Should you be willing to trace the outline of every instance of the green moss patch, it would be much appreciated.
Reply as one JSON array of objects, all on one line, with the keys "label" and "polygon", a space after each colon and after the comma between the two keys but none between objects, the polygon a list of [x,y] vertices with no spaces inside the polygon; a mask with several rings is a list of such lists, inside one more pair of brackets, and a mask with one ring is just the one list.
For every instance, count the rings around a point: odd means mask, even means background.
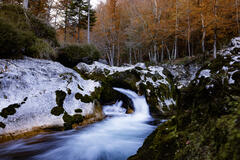
[{"label": "green moss patch", "polygon": [[3,129],[7,126],[2,122],[0,122],[0,128],[4,128]]},{"label": "green moss patch", "polygon": [[54,93],[56,93],[56,102],[58,106],[57,106],[53,108],[52,107],[51,114],[52,114],[56,116],[59,116],[64,113],[65,109],[64,111],[63,104],[67,94],[63,91],[59,90],[58,90]]},{"label": "green moss patch", "polygon": [[77,93],[76,92],[75,97],[77,100],[81,100],[81,102],[88,103],[93,102],[94,98],[93,100],[94,97],[90,96],[87,95],[83,96],[79,93]]},{"label": "green moss patch", "polygon": [[[177,97],[177,109],[176,116],[170,121],[159,126],[145,141],[143,147],[140,148],[137,154],[128,159],[133,160],[209,160],[213,159],[220,160],[238,160],[240,153],[240,116],[239,75],[240,65],[237,65],[236,61],[234,65],[230,65],[232,58],[231,56],[223,57],[219,56],[217,59],[206,65],[196,74],[196,79],[192,81],[188,87],[182,89],[180,94]],[[198,78],[201,71],[207,69],[211,70],[211,76],[206,78],[204,77]],[[231,79],[235,80],[234,84],[229,84],[230,72],[234,72]],[[223,70],[223,66],[227,67],[228,71]]]},{"label": "green moss patch", "polygon": [[66,130],[71,129],[72,129],[72,125],[74,124],[78,124],[82,122],[83,122],[83,116],[80,114],[76,114],[72,116],[70,115],[66,112],[64,112],[64,114],[62,118],[63,118],[64,122],[64,127]]},{"label": "green moss patch", "polygon": [[13,105],[9,105],[8,107],[2,109],[1,113],[0,111],[0,116],[4,118],[6,118],[10,115],[14,115],[16,113],[16,109],[20,107],[22,105],[18,104],[11,104]]},{"label": "green moss patch", "polygon": [[78,113],[82,113],[82,109],[78,108],[80,109],[75,109],[75,112]]},{"label": "green moss patch", "polygon": [[64,113],[64,108],[61,106],[56,106],[58,107],[54,107],[51,111],[51,115],[52,114],[56,116],[58,116]]},{"label": "green moss patch", "polygon": [[58,43],[56,37],[56,33],[55,29],[41,20],[37,18],[28,11],[23,9],[21,5],[0,4],[0,49],[1,51],[0,58],[21,58],[25,55],[35,58],[53,58],[50,56],[54,55],[54,51],[53,47],[58,46]]},{"label": "green moss patch", "polygon": [[63,106],[64,101],[66,97],[66,93],[63,91],[59,90],[55,92],[56,94],[56,102],[58,106]]}]

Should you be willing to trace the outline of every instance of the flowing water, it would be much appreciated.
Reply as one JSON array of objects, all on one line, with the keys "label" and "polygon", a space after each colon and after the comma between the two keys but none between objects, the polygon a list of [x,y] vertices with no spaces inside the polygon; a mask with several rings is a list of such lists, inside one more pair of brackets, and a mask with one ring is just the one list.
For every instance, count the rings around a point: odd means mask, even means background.
[{"label": "flowing water", "polygon": [[23,139],[9,142],[4,144],[0,144],[0,160],[124,160],[136,153],[139,147],[144,143],[144,139],[157,127],[148,123],[153,121],[149,113],[149,108],[144,97],[138,95],[132,91],[118,88],[113,88],[116,90],[128,96],[133,102],[135,112],[131,115],[125,114],[126,110],[121,107],[122,103],[121,101],[111,106],[104,106],[104,113],[109,117],[102,121],[78,130],[73,130],[51,134],[39,135],[29,139]]}]

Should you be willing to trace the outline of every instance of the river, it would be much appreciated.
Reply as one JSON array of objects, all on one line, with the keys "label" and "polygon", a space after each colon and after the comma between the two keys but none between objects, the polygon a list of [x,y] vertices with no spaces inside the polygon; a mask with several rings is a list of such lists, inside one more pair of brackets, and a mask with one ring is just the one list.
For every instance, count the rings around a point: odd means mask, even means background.
[{"label": "river", "polygon": [[73,130],[48,134],[41,134],[31,138],[12,141],[0,145],[0,160],[125,160],[130,156],[136,153],[139,147],[141,147],[145,138],[157,127],[154,125],[150,125],[153,120],[149,113],[149,109],[144,96],[139,96],[133,91],[117,88],[114,89],[128,96],[132,100],[135,112],[132,114],[125,114],[125,109],[121,107],[123,103],[120,101],[113,105],[104,107],[104,112],[108,117],[102,121],[77,130]]}]

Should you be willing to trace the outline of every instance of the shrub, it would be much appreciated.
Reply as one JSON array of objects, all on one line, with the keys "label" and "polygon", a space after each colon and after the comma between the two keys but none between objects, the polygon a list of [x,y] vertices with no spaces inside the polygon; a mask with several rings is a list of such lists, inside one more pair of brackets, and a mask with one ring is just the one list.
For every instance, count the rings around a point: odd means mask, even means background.
[{"label": "shrub", "polygon": [[56,38],[56,33],[55,29],[46,23],[41,20],[37,18],[27,11],[25,11],[21,6],[17,5],[12,5],[0,4],[0,58],[20,58],[26,55],[35,58],[42,58],[47,59],[54,58],[54,49],[51,47],[59,46]]},{"label": "shrub", "polygon": [[100,52],[97,50],[95,46],[91,45],[66,45],[66,46],[59,49],[58,52],[58,56],[57,61],[58,61],[62,64],[68,67],[72,67],[76,66],[79,62],[84,62],[89,64],[93,62],[94,61],[98,60],[100,57]]},{"label": "shrub", "polygon": [[43,59],[54,59],[56,58],[55,51],[47,42],[41,39],[36,39],[36,41],[33,45],[29,47],[28,53],[26,55],[31,57]]},{"label": "shrub", "polygon": [[14,26],[5,22],[3,21],[5,20],[0,19],[0,58],[18,58],[22,57],[23,54],[27,54],[28,47],[34,44],[35,40],[35,36],[31,32],[27,31],[23,31],[19,30]]},{"label": "shrub", "polygon": [[31,28],[37,37],[40,38],[47,40],[52,46],[59,46],[59,44],[56,37],[56,30],[48,24],[46,23],[45,23],[39,19],[36,18],[32,15],[30,15],[30,18]]},{"label": "shrub", "polygon": [[44,21],[37,18],[32,14],[29,12],[24,11],[24,10],[21,6],[17,5],[9,5],[2,4],[4,5],[0,5],[0,17],[6,21],[13,24],[14,25],[20,30],[29,31],[33,32],[33,33],[36,37],[41,38],[46,40],[54,46],[59,46],[58,41],[57,43],[56,33],[55,29],[48,24],[44,22]]}]

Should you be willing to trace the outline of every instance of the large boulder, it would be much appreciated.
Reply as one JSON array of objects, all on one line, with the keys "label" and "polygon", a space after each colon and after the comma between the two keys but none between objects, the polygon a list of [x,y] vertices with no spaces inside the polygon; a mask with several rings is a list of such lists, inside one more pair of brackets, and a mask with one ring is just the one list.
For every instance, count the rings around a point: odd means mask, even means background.
[{"label": "large boulder", "polygon": [[[44,60],[39,60],[25,57],[23,60],[0,60],[0,136],[12,133],[16,134],[30,131],[34,128],[50,127],[55,126],[64,126],[68,129],[74,124],[79,122],[89,117],[96,116],[102,112],[98,110],[100,104],[93,97],[91,101],[85,101],[86,97],[92,97],[99,91],[96,89],[100,87],[100,83],[92,80],[84,80],[78,73],[71,69],[64,67],[60,63]],[[80,98],[76,97],[76,94],[84,98]],[[75,112],[81,109],[82,113]]]},{"label": "large boulder", "polygon": [[177,114],[168,121],[160,125],[146,140],[143,145],[139,150],[137,154],[129,158],[131,160],[155,160],[170,160],[174,159],[178,160],[187,159],[217,159],[221,160],[230,159],[239,159],[240,151],[239,142],[240,144],[240,119],[239,121],[240,113],[240,63],[240,38],[236,38],[232,40],[231,46],[221,51],[215,60],[201,68],[201,69],[196,75],[195,79],[191,82],[189,86],[181,90],[181,95],[177,102]]},{"label": "large boulder", "polygon": [[176,103],[176,89],[173,84],[172,77],[171,73],[162,67],[158,66],[153,66],[147,67],[141,63],[134,65],[128,65],[120,67],[111,67],[107,65],[97,62],[93,63],[95,64],[89,65],[82,63],[78,64],[75,70],[86,79],[98,80],[101,84],[103,92],[101,92],[100,101],[103,104],[101,105],[114,103],[118,100],[123,100],[124,104],[123,106],[127,108],[132,107],[132,103],[128,97],[114,90],[114,87],[128,89],[132,90],[136,92],[140,95],[144,95],[145,96],[150,107],[151,114],[171,115],[174,107]]}]

